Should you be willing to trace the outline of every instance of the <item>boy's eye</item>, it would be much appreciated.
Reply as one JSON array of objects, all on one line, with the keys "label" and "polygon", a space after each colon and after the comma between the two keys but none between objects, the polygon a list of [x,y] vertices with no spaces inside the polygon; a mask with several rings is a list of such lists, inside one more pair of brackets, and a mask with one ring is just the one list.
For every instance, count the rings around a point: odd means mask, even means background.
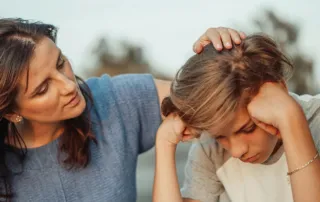
[{"label": "boy's eye", "polygon": [[217,140],[220,140],[225,138],[225,136],[219,136],[214,138]]},{"label": "boy's eye", "polygon": [[253,132],[256,128],[256,124],[252,124],[252,126],[244,131],[245,134],[248,134]]}]

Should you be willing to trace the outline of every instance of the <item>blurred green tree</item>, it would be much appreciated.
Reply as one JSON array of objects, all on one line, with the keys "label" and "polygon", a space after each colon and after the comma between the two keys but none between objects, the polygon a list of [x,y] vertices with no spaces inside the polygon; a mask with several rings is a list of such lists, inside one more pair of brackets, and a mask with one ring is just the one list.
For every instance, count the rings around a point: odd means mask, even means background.
[{"label": "blurred green tree", "polygon": [[258,30],[269,35],[276,40],[280,47],[289,57],[293,63],[295,68],[292,76],[288,83],[290,90],[298,94],[314,94],[319,92],[315,76],[314,69],[314,64],[313,60],[300,49],[298,44],[300,31],[299,25],[296,24],[278,16],[271,10],[265,10],[263,17],[254,20],[254,24]]},{"label": "blurred green tree", "polygon": [[[319,88],[317,84],[314,72],[314,61],[299,48],[299,39],[300,29],[298,25],[278,16],[271,10],[265,10],[263,16],[253,20],[256,33],[258,31],[266,33],[276,40],[282,50],[289,56],[295,67],[293,74],[288,84],[290,90],[298,94],[314,94],[319,92]],[[119,43],[124,53],[122,56],[116,56],[110,47],[106,38],[103,37],[98,39],[95,47],[92,52],[97,62],[94,68],[87,73],[88,76],[99,76],[104,73],[106,73],[112,76],[127,73],[152,73],[155,77],[165,79],[172,79],[169,77],[164,75],[154,71],[154,70],[145,57],[144,50],[142,47],[133,44],[125,41],[120,41]]]},{"label": "blurred green tree", "polygon": [[105,73],[109,74],[111,76],[128,73],[149,73],[153,74],[156,78],[167,79],[171,79],[166,76],[155,71],[149,63],[145,57],[144,51],[142,47],[138,46],[126,41],[120,41],[118,42],[120,46],[120,51],[124,54],[117,55],[110,47],[106,38],[103,37],[98,39],[92,51],[92,53],[97,63],[94,68],[87,72],[87,76],[99,76]]}]

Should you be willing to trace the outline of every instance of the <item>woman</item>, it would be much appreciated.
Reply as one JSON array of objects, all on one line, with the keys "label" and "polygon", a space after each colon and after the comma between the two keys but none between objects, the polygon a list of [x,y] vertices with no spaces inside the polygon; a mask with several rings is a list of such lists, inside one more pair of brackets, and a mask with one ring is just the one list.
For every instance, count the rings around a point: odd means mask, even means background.
[{"label": "woman", "polygon": [[[105,75],[100,78],[92,78],[85,82],[74,75],[71,65],[60,49],[55,44],[57,29],[52,25],[18,19],[0,19],[0,129],[1,133],[0,148],[1,199],[8,201],[93,201],[136,201],[136,190],[135,171],[138,154],[150,149],[154,143],[154,136],[161,121],[159,102],[163,97],[169,93],[169,82],[152,79],[152,75],[125,75],[111,78]],[[208,30],[196,43],[194,47],[195,51],[201,51],[203,45],[213,41],[218,48],[222,48],[222,41],[226,48],[230,48],[231,38],[236,42],[240,42],[240,35],[234,30],[222,28]]]},{"label": "woman", "polygon": [[[250,202],[264,201],[283,202],[291,201],[300,202],[320,201],[320,162],[318,156],[320,149],[320,96],[299,96],[288,93],[285,82],[293,66],[271,39],[262,35],[252,35],[231,50],[224,50],[219,53],[209,46],[205,47],[203,52],[190,58],[179,71],[172,85],[170,97],[166,98],[162,104],[162,112],[167,117],[160,127],[156,137],[156,170],[154,188],[153,201],[158,202],[162,201],[207,202],[219,201]],[[185,180],[180,193],[175,168],[175,153],[176,145],[181,141],[186,141],[202,133],[201,137],[192,144],[185,170]]]}]

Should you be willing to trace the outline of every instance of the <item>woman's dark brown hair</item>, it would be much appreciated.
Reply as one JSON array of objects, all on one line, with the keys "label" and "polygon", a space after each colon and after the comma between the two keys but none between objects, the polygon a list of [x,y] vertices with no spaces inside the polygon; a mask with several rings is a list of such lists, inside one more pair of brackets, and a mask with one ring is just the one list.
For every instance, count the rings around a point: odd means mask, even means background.
[{"label": "woman's dark brown hair", "polygon": [[[7,164],[10,160],[5,157],[10,153],[14,154],[22,163],[27,153],[27,150],[23,141],[14,124],[3,117],[7,114],[12,113],[15,106],[15,99],[17,92],[19,79],[24,72],[28,72],[30,59],[33,57],[34,50],[39,41],[46,36],[56,43],[57,28],[52,25],[39,22],[32,22],[20,19],[0,19],[0,177],[2,181],[0,193],[0,198],[9,201],[13,197],[11,179],[14,174],[10,169]],[[89,141],[97,142],[91,132],[91,124],[89,114],[89,103],[92,104],[92,99],[90,91],[87,85],[78,77],[76,77],[82,92],[85,97],[87,104],[86,110],[78,117],[65,121],[65,130],[59,141],[59,155],[62,151],[66,154],[66,158],[62,160],[63,164],[69,168],[80,167],[85,167],[89,162],[90,158]],[[9,134],[14,140],[15,146],[6,144],[6,140]]]},{"label": "woman's dark brown hair", "polygon": [[293,66],[287,58],[278,48],[275,42],[267,36],[255,34],[257,35],[248,36],[240,45],[236,45],[230,50],[216,51],[211,44],[206,46],[201,53],[193,56],[184,64],[178,72],[172,84],[170,97],[165,98],[162,104],[162,113],[166,116],[171,113],[177,113],[189,127],[199,130],[212,130],[216,132],[227,126],[233,118],[236,110],[239,106],[246,106],[250,100],[258,91],[263,83],[268,82],[284,82],[291,74]]}]

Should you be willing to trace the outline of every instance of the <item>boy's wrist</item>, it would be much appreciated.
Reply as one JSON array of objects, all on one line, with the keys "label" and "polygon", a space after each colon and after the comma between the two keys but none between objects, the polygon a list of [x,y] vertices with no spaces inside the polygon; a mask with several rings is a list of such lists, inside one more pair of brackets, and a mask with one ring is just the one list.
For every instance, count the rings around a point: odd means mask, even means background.
[{"label": "boy's wrist", "polygon": [[177,144],[175,144],[171,142],[170,142],[167,140],[159,138],[156,138],[156,140],[155,147],[158,148],[169,149],[173,149],[175,150],[177,146]]}]

